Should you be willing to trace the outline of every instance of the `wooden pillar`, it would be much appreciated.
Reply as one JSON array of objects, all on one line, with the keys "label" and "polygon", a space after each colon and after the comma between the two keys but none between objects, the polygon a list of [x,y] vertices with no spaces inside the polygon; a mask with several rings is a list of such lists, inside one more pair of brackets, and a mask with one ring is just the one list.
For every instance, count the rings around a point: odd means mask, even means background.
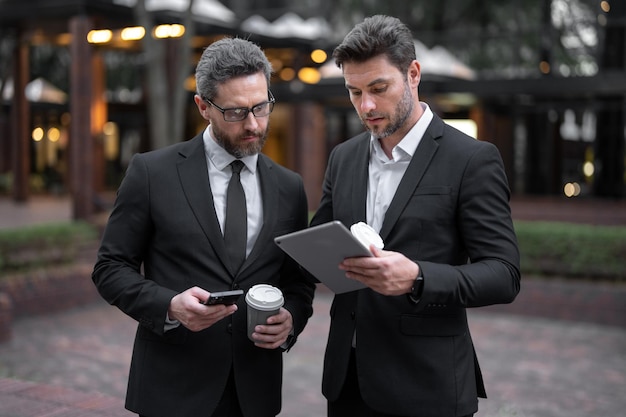
[{"label": "wooden pillar", "polygon": [[294,132],[292,136],[295,140],[295,155],[294,155],[296,170],[302,175],[305,189],[308,199],[309,210],[313,211],[318,207],[322,192],[322,187],[327,159],[326,138],[326,129],[323,106],[316,103],[308,102],[293,105],[295,115]]},{"label": "wooden pillar", "polygon": [[13,197],[16,202],[23,202],[28,199],[29,191],[30,156],[30,109],[28,101],[25,95],[25,89],[29,80],[29,75],[30,69],[29,64],[30,48],[28,42],[26,42],[24,34],[20,33],[17,38],[16,47],[14,51],[14,63],[13,67],[14,87],[14,93],[12,101],[12,126],[13,126],[11,138],[12,144],[11,148],[13,152],[12,164],[13,178]]},{"label": "wooden pillar", "polygon": [[105,178],[106,170],[104,150],[103,135],[104,126],[108,119],[108,113],[107,104],[105,96],[106,84],[105,66],[102,54],[96,51],[92,57],[92,65],[86,68],[91,68],[92,80],[91,117],[92,156],[91,170],[93,174],[93,193],[104,192],[106,179]]},{"label": "wooden pillar", "polygon": [[85,15],[72,17],[69,23],[69,28],[72,35],[71,51],[70,88],[71,93],[70,102],[71,121],[69,147],[70,179],[74,219],[87,219],[94,213],[94,179],[93,169],[94,147],[94,138],[92,134],[92,120],[91,109],[93,93],[93,81],[91,68],[92,56],[92,47],[87,41],[87,35],[92,26],[92,21]]}]

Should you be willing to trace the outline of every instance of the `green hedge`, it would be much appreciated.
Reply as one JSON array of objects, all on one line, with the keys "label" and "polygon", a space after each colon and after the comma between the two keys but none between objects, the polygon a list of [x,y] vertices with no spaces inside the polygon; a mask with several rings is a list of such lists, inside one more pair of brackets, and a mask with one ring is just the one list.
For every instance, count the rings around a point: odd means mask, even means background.
[{"label": "green hedge", "polygon": [[0,275],[9,272],[35,268],[50,265],[55,265],[72,262],[85,244],[92,242],[98,238],[98,231],[96,227],[87,222],[71,222],[50,223],[17,228],[0,230]]},{"label": "green hedge", "polygon": [[[626,282],[626,226],[597,226],[552,222],[515,221],[515,228],[518,239],[521,256],[522,274],[533,275],[568,277],[607,281],[617,281]],[[0,275],[7,272],[71,262],[85,243],[91,243],[99,237],[97,227],[86,222],[64,222],[62,223],[46,224],[13,229],[0,230]]]},{"label": "green hedge", "polygon": [[552,222],[544,222],[516,221],[515,225],[521,256],[521,268],[523,274],[556,275],[562,277],[571,277],[610,281],[626,281],[626,226],[599,226]]}]

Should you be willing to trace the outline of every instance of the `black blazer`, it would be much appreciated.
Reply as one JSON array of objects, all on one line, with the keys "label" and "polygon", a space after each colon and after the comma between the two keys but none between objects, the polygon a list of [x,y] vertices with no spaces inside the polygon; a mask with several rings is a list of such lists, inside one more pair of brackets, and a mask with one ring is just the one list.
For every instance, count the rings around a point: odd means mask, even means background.
[{"label": "black blazer", "polygon": [[[414,155],[386,213],[381,232],[387,250],[400,252],[418,263],[423,273],[425,285],[420,303],[414,306],[406,296],[388,297],[366,289],[335,296],[331,309],[331,324],[324,365],[323,394],[331,401],[338,397],[345,378],[353,335],[356,327],[356,357],[360,388],[364,399],[373,408],[389,414],[447,417],[471,414],[477,410],[477,396],[486,396],[467,321],[465,308],[512,302],[520,288],[519,255],[508,202],[509,191],[500,155],[493,144],[476,140],[447,125],[435,115]],[[369,154],[369,133],[364,133],[337,146],[330,155],[320,206],[312,221],[313,225],[336,219],[347,225],[366,220],[366,200]]]},{"label": "black blazer", "polygon": [[138,413],[153,416],[188,416],[211,415],[220,398],[232,368],[244,415],[275,416],[281,408],[282,351],[257,348],[246,336],[246,304],[243,296],[238,303],[239,310],[232,316],[201,332],[192,332],[181,326],[164,333],[165,319],[171,297],[195,285],[212,292],[240,288],[246,291],[256,283],[267,283],[280,287],[285,295],[285,308],[292,313],[296,335],[300,333],[311,315],[314,284],[303,277],[298,266],[274,244],[273,237],[307,227],[308,216],[307,201],[301,177],[259,154],[258,165],[263,201],[264,224],[252,251],[236,276],[229,269],[228,258],[213,203],[202,135],[191,140],[133,157],[119,190],[115,205],[105,230],[92,278],[103,298],[139,322],[133,351],[126,402],[126,408]]}]

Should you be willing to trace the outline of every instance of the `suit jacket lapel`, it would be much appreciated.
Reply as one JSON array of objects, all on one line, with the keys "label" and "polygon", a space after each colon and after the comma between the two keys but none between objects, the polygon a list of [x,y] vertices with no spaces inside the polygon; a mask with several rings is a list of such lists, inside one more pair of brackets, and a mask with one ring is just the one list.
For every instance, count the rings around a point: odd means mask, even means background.
[{"label": "suit jacket lapel", "polygon": [[[188,146],[179,152],[181,158],[177,163],[179,177],[182,189],[193,212],[199,224],[214,250],[219,258],[223,260],[227,260],[228,256],[215,210],[212,194],[208,177],[208,170],[202,135],[199,135],[187,142]],[[222,262],[226,267],[230,269],[229,262]]]},{"label": "suit jacket lapel", "polygon": [[365,133],[363,134],[366,139],[360,140],[357,148],[356,153],[352,159],[355,163],[354,170],[354,179],[351,199],[353,208],[352,212],[354,216],[351,224],[361,221],[365,222],[367,218],[366,215],[368,179],[368,172],[370,153],[370,133]]},{"label": "suit jacket lapel", "polygon": [[427,129],[416,151],[411,160],[386,213],[381,229],[380,234],[384,241],[390,232],[400,216],[414,192],[427,169],[430,162],[437,150],[438,146],[436,139],[442,135],[444,124],[442,120],[435,114],[433,119]]}]

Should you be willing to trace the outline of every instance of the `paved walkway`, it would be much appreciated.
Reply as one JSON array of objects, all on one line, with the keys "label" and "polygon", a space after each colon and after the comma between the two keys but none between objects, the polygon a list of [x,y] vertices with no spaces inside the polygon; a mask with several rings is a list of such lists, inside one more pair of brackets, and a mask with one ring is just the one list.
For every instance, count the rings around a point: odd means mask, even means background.
[{"label": "paved walkway", "polygon": [[[478,417],[618,417],[626,414],[626,328],[513,315],[485,309],[470,310],[470,325],[486,382],[489,399],[480,401]],[[132,416],[122,408],[135,327],[135,323],[112,306],[99,302],[54,315],[20,318],[14,321],[12,340],[0,345],[0,417],[66,417]],[[285,374],[283,410],[279,417],[325,417],[325,402],[320,392],[322,360],[329,320],[328,313],[332,296],[323,286],[315,298],[315,313],[294,349],[285,355]],[[512,203],[514,218],[528,220],[564,220],[596,224],[626,224],[626,207],[624,202],[582,202],[575,206],[558,201],[517,200]],[[34,223],[70,219],[71,206],[67,199],[37,198],[22,206],[0,198],[0,227],[15,227]]]},{"label": "paved walkway", "polygon": [[[614,327],[482,312],[475,310],[470,312],[470,325],[486,382],[489,398],[480,402],[479,417],[620,417],[626,414],[626,329]],[[100,301],[90,305],[50,316],[17,319],[12,340],[0,346],[0,417],[59,416],[130,416],[123,409],[123,400],[135,326],[134,322],[116,309]],[[320,393],[322,360],[328,326],[331,295],[323,286],[315,298],[315,313],[294,349],[285,355],[284,407],[280,417],[325,417],[325,402]]]}]

